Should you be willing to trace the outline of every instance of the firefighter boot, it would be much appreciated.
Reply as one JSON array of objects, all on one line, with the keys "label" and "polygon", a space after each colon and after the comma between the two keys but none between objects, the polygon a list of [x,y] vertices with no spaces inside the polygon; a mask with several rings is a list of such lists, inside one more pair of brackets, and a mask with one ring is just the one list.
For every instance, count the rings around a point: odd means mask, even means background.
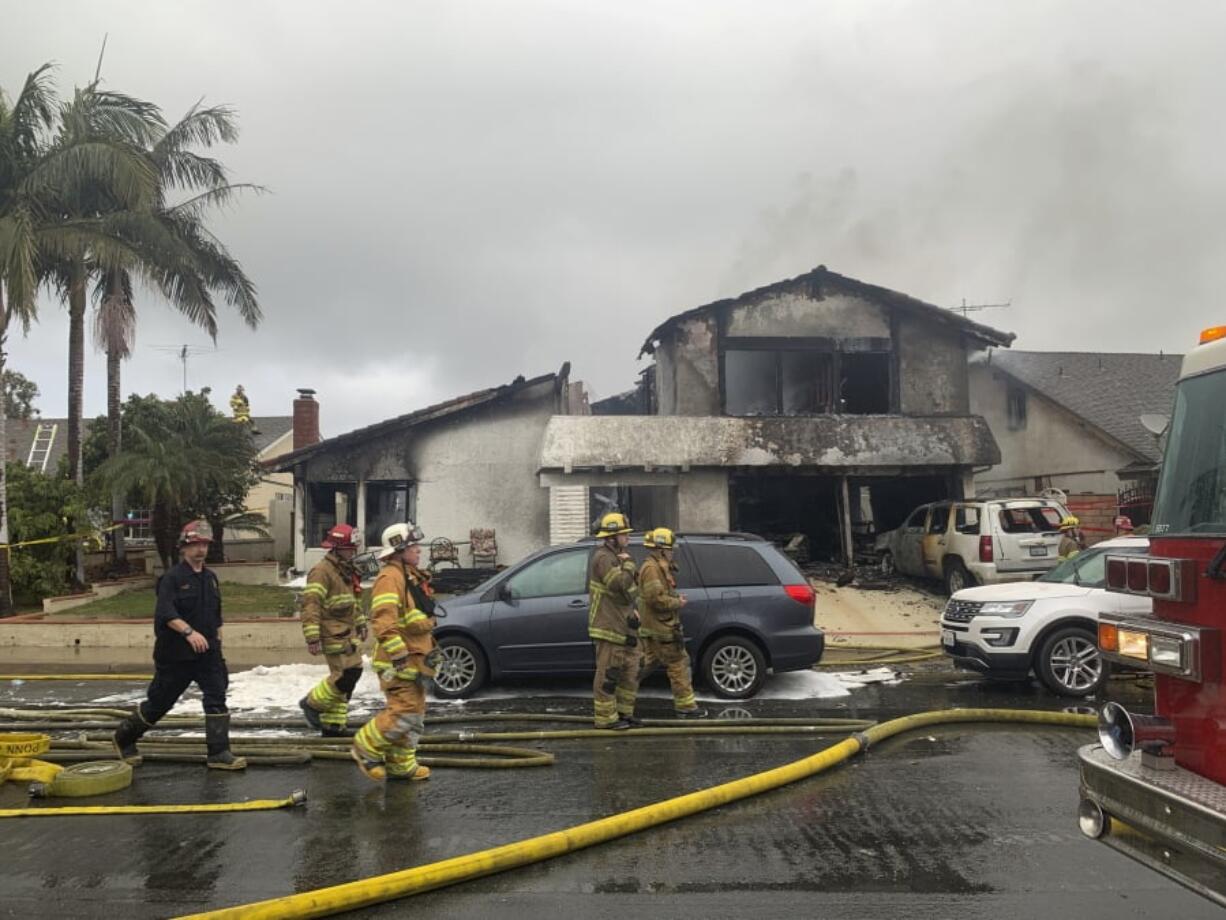
[{"label": "firefighter boot", "polygon": [[137,742],[150,727],[141,716],[139,708],[136,713],[126,718],[112,735],[112,742],[118,758],[133,766],[138,766],[143,762],[137,747]]},{"label": "firefighter boot", "polygon": [[351,756],[363,774],[369,779],[376,782],[383,782],[387,777],[386,769],[383,762],[370,759],[355,745],[351,750]]},{"label": "firefighter boot", "polygon": [[206,744],[207,751],[206,762],[207,768],[234,771],[246,769],[247,764],[245,758],[236,756],[230,751],[229,738],[230,713],[205,713]]},{"label": "firefighter boot", "polygon": [[309,697],[304,697],[299,702],[300,708],[306,721],[311,728],[317,731],[322,731],[321,713],[317,710],[310,706]]}]

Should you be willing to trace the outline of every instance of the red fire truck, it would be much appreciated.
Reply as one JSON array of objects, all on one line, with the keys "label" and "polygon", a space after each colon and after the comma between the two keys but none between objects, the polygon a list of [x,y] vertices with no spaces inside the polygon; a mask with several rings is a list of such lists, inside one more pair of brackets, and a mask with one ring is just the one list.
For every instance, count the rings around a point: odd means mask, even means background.
[{"label": "red fire truck", "polygon": [[1080,749],[1080,826],[1085,835],[1096,838],[1226,907],[1226,688],[1223,684],[1223,660],[1226,656],[1226,329],[1226,325],[1203,331],[1199,345],[1184,360],[1154,505],[1148,556],[1107,557],[1108,590],[1153,598],[1152,616],[1100,616],[1099,649],[1106,660],[1154,672],[1155,715],[1137,715],[1110,701],[1099,713],[1099,743]]}]

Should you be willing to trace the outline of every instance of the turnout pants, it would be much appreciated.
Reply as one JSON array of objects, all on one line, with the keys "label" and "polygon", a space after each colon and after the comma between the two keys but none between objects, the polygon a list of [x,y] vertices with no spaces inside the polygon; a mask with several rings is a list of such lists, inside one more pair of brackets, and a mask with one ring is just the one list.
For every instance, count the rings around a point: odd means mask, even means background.
[{"label": "turnout pants", "polygon": [[354,745],[366,759],[385,763],[389,777],[407,777],[412,775],[417,767],[415,752],[421,735],[424,731],[424,715],[426,711],[425,684],[419,680],[408,681],[392,676],[390,671],[385,671],[391,680],[381,679],[386,699],[385,708],[364,725],[354,737]]},{"label": "turnout pants", "polygon": [[690,712],[698,709],[692,685],[691,664],[683,642],[647,638],[640,640],[643,657],[641,669],[639,673],[640,680],[645,678],[658,664],[664,668],[668,677],[673,695],[675,710],[679,712]]},{"label": "turnout pants", "polygon": [[594,719],[596,727],[603,727],[616,723],[621,716],[633,716],[640,661],[640,653],[638,647],[633,648],[600,639],[594,639],[596,666],[593,686],[594,704]]},{"label": "turnout pants", "polygon": [[329,675],[310,690],[306,700],[307,705],[320,713],[320,721],[324,726],[340,729],[346,727],[348,712],[348,702],[362,674],[362,656],[354,634],[354,624],[350,621],[325,618],[321,621],[321,640],[326,661],[329,668]]}]

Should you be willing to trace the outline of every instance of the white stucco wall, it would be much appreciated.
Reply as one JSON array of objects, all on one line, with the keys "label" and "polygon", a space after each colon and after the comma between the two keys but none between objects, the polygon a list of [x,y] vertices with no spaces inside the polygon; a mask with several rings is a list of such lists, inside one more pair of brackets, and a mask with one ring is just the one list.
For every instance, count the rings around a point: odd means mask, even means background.
[{"label": "white stucco wall", "polygon": [[733,337],[824,337],[832,338],[891,337],[888,312],[880,306],[862,298],[841,294],[830,294],[819,300],[794,292],[772,295],[763,300],[738,306],[729,312],[726,330],[727,335]]},{"label": "white stucco wall", "polygon": [[682,531],[728,531],[730,524],[728,473],[723,470],[696,470],[681,475],[678,480],[678,492],[677,497],[679,521],[678,529]]},{"label": "white stucco wall", "polygon": [[970,411],[986,420],[1001,450],[1002,462],[988,471],[975,476],[975,488],[980,493],[1014,485],[1022,486],[1026,492],[1034,492],[1036,476],[1050,478],[1050,485],[1072,493],[1114,494],[1121,484],[1114,471],[1136,461],[1135,455],[1112,443],[1067,410],[1032,391],[1027,391],[1025,429],[1013,430],[1009,428],[1007,406],[1008,379],[984,364],[970,367]]},{"label": "white stucco wall", "polygon": [[[407,446],[406,459],[417,483],[417,524],[429,538],[444,536],[457,541],[468,541],[470,528],[496,528],[499,562],[509,564],[549,544],[549,493],[538,484],[537,473],[541,442],[546,425],[556,406],[551,391],[547,396],[520,400],[416,430]],[[460,549],[464,565],[471,564],[467,546]]]}]

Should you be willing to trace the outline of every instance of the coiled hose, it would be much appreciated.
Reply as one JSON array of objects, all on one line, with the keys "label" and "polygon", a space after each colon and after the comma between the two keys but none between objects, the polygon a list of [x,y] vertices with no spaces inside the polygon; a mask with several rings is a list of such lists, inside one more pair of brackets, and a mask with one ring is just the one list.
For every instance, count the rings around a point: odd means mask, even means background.
[{"label": "coiled hose", "polygon": [[187,920],[320,917],[406,897],[545,860],[602,843],[787,785],[829,770],[878,743],[903,732],[954,723],[999,722],[1086,728],[1096,726],[1095,716],[1055,712],[993,709],[964,709],[921,713],[877,724],[808,757],[740,779],[541,836],[421,866],[304,893],[191,915]]}]

